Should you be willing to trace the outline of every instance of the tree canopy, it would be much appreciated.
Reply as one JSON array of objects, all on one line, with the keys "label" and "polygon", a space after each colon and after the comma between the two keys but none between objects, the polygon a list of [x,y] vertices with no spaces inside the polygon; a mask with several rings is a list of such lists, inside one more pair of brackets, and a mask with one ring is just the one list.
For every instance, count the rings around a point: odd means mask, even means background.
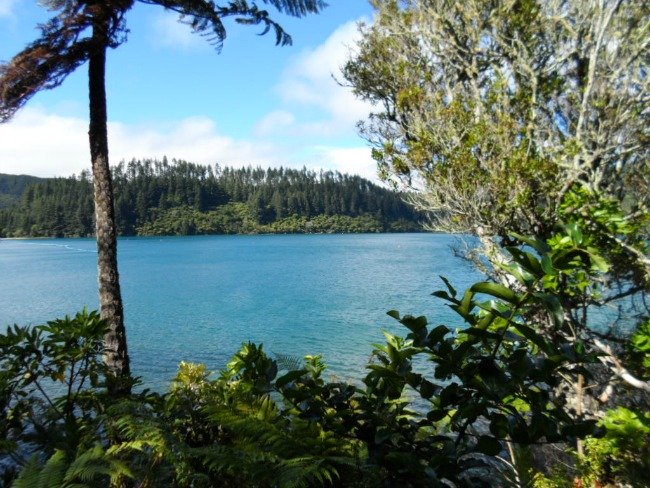
[{"label": "tree canopy", "polygon": [[[236,233],[347,232],[421,231],[420,221],[425,217],[403,201],[404,195],[376,185],[358,176],[343,175],[337,172],[300,170],[288,168],[236,168],[198,165],[183,160],[134,160],[120,163],[114,167],[112,177],[115,187],[116,221],[119,235],[171,235]],[[31,185],[8,188],[4,195],[1,188],[24,181],[8,175],[0,175],[0,202],[5,196],[17,202],[12,207],[0,210],[0,236],[67,237],[92,235],[94,229],[92,187],[88,172],[75,177],[35,180]]]},{"label": "tree canopy", "polygon": [[600,249],[614,263],[607,276],[600,306],[635,294],[642,299],[650,283],[650,260],[647,255],[650,191],[650,110],[649,45],[650,8],[647,3],[626,0],[606,1],[470,0],[462,3],[445,0],[375,0],[376,17],[372,25],[363,25],[357,51],[344,67],[344,75],[358,96],[375,104],[375,110],[368,120],[360,122],[361,134],[369,140],[384,179],[419,190],[415,201],[430,213],[433,229],[478,234],[483,244],[480,256],[486,256],[493,266],[489,266],[475,253],[474,260],[484,271],[496,274],[509,259],[505,247],[514,244],[513,232],[548,239],[560,225],[573,222],[590,231]]},{"label": "tree canopy", "polygon": [[648,209],[650,175],[648,133],[649,120],[648,35],[649,4],[629,0],[603,1],[472,0],[461,2],[446,0],[374,0],[377,15],[373,24],[362,26],[358,51],[346,65],[343,74],[358,96],[375,104],[376,109],[369,119],[360,123],[361,133],[370,141],[383,178],[424,189],[421,204],[432,211],[435,229],[475,233],[479,228],[490,235],[505,235],[509,230],[547,234],[559,219],[558,209],[566,192],[577,184],[623,203],[630,218]]}]

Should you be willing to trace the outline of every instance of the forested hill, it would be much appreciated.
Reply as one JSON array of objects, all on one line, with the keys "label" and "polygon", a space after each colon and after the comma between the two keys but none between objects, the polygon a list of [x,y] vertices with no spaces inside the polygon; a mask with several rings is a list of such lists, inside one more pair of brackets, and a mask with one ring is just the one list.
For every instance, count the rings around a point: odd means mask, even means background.
[{"label": "forested hill", "polygon": [[[214,167],[163,158],[163,160],[135,160],[117,165],[113,170],[117,222],[120,235],[179,235],[247,233],[391,232],[421,230],[421,216],[402,200],[404,196],[378,186],[360,177],[331,172],[289,169],[280,167],[275,169]],[[0,236],[11,237],[32,236],[87,236],[93,234],[93,204],[91,176],[84,172],[78,177],[42,179],[25,186],[17,204],[0,210]],[[10,175],[1,175],[0,183]]]},{"label": "forested hill", "polygon": [[27,186],[43,180],[43,179],[37,177],[25,175],[12,175],[0,173],[0,209],[10,207],[20,203],[22,194]]}]

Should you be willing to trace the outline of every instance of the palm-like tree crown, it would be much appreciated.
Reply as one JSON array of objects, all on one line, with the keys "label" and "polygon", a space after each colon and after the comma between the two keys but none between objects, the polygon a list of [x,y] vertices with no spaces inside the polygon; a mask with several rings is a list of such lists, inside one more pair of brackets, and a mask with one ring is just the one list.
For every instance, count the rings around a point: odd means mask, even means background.
[{"label": "palm-like tree crown", "polygon": [[[125,41],[127,32],[124,14],[134,5],[136,0],[44,0],[42,4],[57,15],[41,26],[41,37],[29,45],[9,62],[0,65],[0,122],[6,122],[38,91],[59,86],[68,75],[88,60],[94,49],[115,48]],[[233,16],[237,23],[249,25],[263,25],[263,34],[273,30],[277,45],[291,44],[291,38],[278,23],[271,18],[268,11],[247,0],[232,0],[221,5],[209,0],[137,0],[142,3],[161,6],[178,14],[180,21],[185,23],[219,49],[227,33],[222,19]],[[264,4],[272,6],[280,12],[297,17],[312,13],[316,13],[326,5],[322,0],[261,0]],[[98,46],[88,34],[99,20],[106,29],[103,45]]]}]

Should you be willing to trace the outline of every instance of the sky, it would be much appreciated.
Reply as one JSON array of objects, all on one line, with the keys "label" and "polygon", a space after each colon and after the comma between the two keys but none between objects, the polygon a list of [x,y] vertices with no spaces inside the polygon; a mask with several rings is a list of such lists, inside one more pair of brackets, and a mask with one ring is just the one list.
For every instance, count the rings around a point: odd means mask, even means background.
[{"label": "sky", "polygon": [[[339,86],[340,71],[359,37],[357,22],[370,22],[373,12],[367,0],[329,0],[329,6],[319,14],[297,19],[280,14],[269,6],[268,10],[293,38],[293,46],[276,47],[274,35],[260,36],[260,26],[242,26],[227,20],[227,36],[220,54],[202,37],[193,33],[190,27],[179,22],[176,14],[161,7],[138,3],[127,13],[128,41],[110,52],[107,61],[107,88],[109,131],[109,151],[111,164],[134,158],[176,158],[202,164],[302,167],[331,169],[376,180],[376,167],[367,144],[357,135],[356,122],[367,117],[372,107],[355,98],[350,89]],[[60,87],[36,94],[9,122],[0,125],[0,173],[42,176],[69,176],[90,168],[87,134],[87,64],[71,74]],[[6,62],[38,36],[37,24],[53,16],[35,0],[0,0],[0,62]]]}]

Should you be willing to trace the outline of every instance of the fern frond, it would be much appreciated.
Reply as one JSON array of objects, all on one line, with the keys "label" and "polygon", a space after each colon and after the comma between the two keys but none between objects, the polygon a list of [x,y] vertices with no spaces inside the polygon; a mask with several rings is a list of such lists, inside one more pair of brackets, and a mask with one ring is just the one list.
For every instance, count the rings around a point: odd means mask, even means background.
[{"label": "fern frond", "polygon": [[279,460],[271,453],[260,451],[251,451],[232,446],[223,446],[219,445],[206,448],[196,448],[187,453],[193,458],[199,459],[201,464],[211,472],[223,476],[229,476],[238,481],[239,486],[248,486],[254,481],[257,486],[273,485],[276,478],[275,469]]},{"label": "fern frond", "polygon": [[304,367],[304,360],[300,357],[297,356],[278,353],[274,353],[275,359],[277,363],[279,370],[285,370],[290,371],[299,370]]},{"label": "fern frond", "polygon": [[64,452],[60,450],[56,450],[54,454],[47,460],[40,473],[39,478],[40,484],[37,486],[51,488],[62,485],[68,465],[68,459]]},{"label": "fern frond", "polygon": [[69,467],[65,476],[66,488],[76,482],[86,483],[90,486],[97,486],[97,481],[103,477],[112,481],[124,478],[128,478],[132,479],[134,476],[132,471],[125,463],[113,456],[111,452],[105,450],[101,445],[97,444],[91,449],[83,453],[76,457]]},{"label": "fern frond", "polygon": [[280,486],[289,488],[309,486],[316,482],[321,485],[334,483],[334,478],[339,479],[340,477],[336,468],[331,464],[327,458],[319,458],[315,456],[304,456],[283,461],[278,470],[278,481]]},{"label": "fern frond", "polygon": [[40,488],[40,476],[42,468],[39,454],[35,454],[26,462],[12,486],[14,488]]}]

